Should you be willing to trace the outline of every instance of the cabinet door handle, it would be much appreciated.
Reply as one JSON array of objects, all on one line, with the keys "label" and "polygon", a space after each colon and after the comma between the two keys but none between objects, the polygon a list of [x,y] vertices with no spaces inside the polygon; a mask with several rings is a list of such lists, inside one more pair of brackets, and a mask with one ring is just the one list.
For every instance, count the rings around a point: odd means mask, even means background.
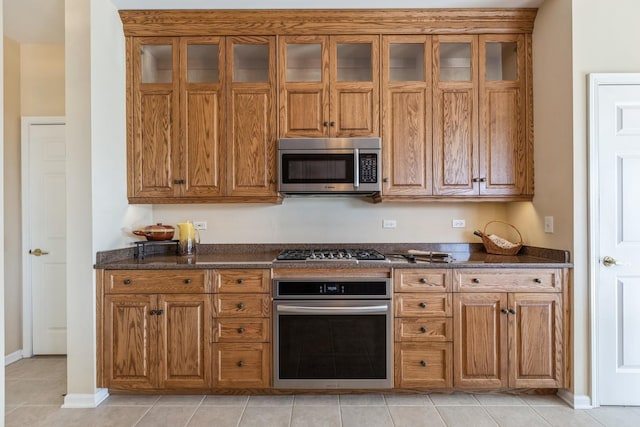
[{"label": "cabinet door handle", "polygon": [[513,315],[515,315],[517,313],[515,309],[509,309],[508,312]]},{"label": "cabinet door handle", "polygon": [[164,312],[164,310],[162,309],[160,309],[156,311],[157,316],[158,315],[162,315]]},{"label": "cabinet door handle", "polygon": [[421,328],[419,329],[421,333],[426,333],[427,331],[427,327],[426,329],[423,325],[423,327],[419,327]]},{"label": "cabinet door handle", "polygon": [[329,124],[330,127],[334,127],[336,126],[336,122],[335,121],[331,121]]},{"label": "cabinet door handle", "polygon": [[386,183],[387,183],[391,180],[387,177],[385,177],[384,179],[383,177],[383,182]]},{"label": "cabinet door handle", "polygon": [[244,361],[241,360],[237,362],[237,366],[239,367],[243,367],[244,365]]},{"label": "cabinet door handle", "polygon": [[157,315],[157,310],[150,310],[149,315]]},{"label": "cabinet door handle", "polygon": [[238,280],[237,278],[237,282],[238,284],[242,284],[244,283],[244,279],[240,278]]},{"label": "cabinet door handle", "polygon": [[324,121],[323,124],[324,127],[328,127],[329,126],[329,122],[328,121]]},{"label": "cabinet door handle", "polygon": [[426,308],[427,307],[427,303],[426,302],[422,302],[418,305],[422,308]]},{"label": "cabinet door handle", "polygon": [[509,312],[507,309],[503,308],[502,310],[501,308],[501,313],[506,314],[510,313]]},{"label": "cabinet door handle", "polygon": [[542,280],[540,278],[536,278],[535,277],[534,282],[540,284],[538,283],[542,283]]},{"label": "cabinet door handle", "polygon": [[123,282],[124,285],[130,285],[132,283],[131,279],[124,279]]},{"label": "cabinet door handle", "polygon": [[237,330],[238,333],[240,334],[244,333],[245,329],[243,327],[239,327]]},{"label": "cabinet door handle", "polygon": [[191,284],[192,282],[192,280],[190,279],[185,279],[184,282],[186,284]]},{"label": "cabinet door handle", "polygon": [[245,307],[244,303],[238,303],[237,306],[238,309],[243,309]]},{"label": "cabinet door handle", "polygon": [[187,182],[183,179],[176,179],[172,181],[174,182],[172,183],[177,184],[184,184]]},{"label": "cabinet door handle", "polygon": [[422,367],[426,367],[427,366],[427,362],[425,360],[421,360],[420,363],[420,364]]}]

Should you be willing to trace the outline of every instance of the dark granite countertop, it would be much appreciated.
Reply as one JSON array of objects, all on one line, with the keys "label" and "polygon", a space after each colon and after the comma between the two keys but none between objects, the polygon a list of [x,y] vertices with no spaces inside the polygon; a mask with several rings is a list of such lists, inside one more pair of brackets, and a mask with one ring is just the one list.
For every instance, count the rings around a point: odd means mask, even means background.
[{"label": "dark granite countertop", "polygon": [[[187,268],[202,269],[239,268],[328,268],[335,269],[358,268],[566,268],[573,267],[568,251],[524,246],[517,256],[492,255],[486,253],[482,244],[476,243],[409,243],[309,244],[282,243],[284,244],[203,244],[199,246],[197,256],[179,256],[175,254],[175,247],[170,245],[154,247],[155,253],[148,251],[145,257],[135,257],[136,251],[134,247],[99,252],[96,255],[95,269],[183,269]],[[352,247],[373,248],[385,254],[388,259],[384,261],[311,261],[275,261],[276,256],[283,248],[348,248]],[[398,254],[405,254],[410,249],[451,253],[453,261],[449,263],[419,261],[412,263]]]}]

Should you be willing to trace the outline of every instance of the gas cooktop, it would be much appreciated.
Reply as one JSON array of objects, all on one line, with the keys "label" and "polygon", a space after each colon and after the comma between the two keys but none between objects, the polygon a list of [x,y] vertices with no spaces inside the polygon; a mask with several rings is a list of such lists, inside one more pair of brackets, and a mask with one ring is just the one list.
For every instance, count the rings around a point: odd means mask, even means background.
[{"label": "gas cooktop", "polygon": [[282,250],[275,260],[279,261],[385,261],[386,257],[381,253],[373,249],[349,248],[343,248],[339,249],[288,249]]}]

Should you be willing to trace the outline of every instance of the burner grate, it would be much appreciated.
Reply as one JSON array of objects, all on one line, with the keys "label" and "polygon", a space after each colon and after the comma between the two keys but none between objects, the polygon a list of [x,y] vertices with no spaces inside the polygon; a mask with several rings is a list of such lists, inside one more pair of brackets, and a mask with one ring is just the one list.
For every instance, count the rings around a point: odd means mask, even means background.
[{"label": "burner grate", "polygon": [[366,248],[351,248],[329,249],[322,248],[316,249],[286,249],[280,252],[276,259],[280,261],[329,261],[333,260],[340,261],[383,261],[387,258],[382,254],[374,249]]}]

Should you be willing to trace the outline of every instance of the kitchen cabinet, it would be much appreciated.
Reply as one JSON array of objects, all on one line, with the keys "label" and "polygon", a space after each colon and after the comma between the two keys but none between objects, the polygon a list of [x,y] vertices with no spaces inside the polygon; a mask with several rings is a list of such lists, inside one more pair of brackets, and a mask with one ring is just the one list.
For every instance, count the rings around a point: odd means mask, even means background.
[{"label": "kitchen cabinet", "polygon": [[215,197],[223,194],[224,152],[224,60],[224,45],[219,37],[138,37],[129,41],[130,85],[132,105],[128,112],[131,123],[128,152],[128,194],[130,201],[147,200],[158,202],[168,199]]},{"label": "kitchen cabinet", "polygon": [[131,123],[128,154],[128,196],[131,203],[156,203],[230,201],[277,201],[276,182],[276,101],[275,37],[132,37],[129,43],[129,60],[131,71]]},{"label": "kitchen cabinet", "polygon": [[561,270],[507,270],[502,271],[458,270],[454,273],[454,387],[466,388],[559,388],[565,386],[563,377],[564,363],[564,340],[565,316],[563,310],[563,278]]},{"label": "kitchen cabinet", "polygon": [[279,39],[280,99],[280,137],[354,137],[379,136],[379,35],[311,35],[297,36],[287,35]]},{"label": "kitchen cabinet", "polygon": [[402,35],[404,36],[382,36],[382,122],[383,144],[383,196],[397,195],[402,196],[427,196],[432,194],[432,128],[431,124],[432,110],[431,57],[431,36],[422,35],[418,36]]},{"label": "kitchen cabinet", "polygon": [[214,387],[223,388],[268,388],[271,384],[271,324],[270,271],[266,269],[230,269],[232,270],[216,270],[213,300],[214,312],[212,339],[213,357]]},{"label": "kitchen cabinet", "polygon": [[531,85],[527,58],[529,54],[524,34],[506,35],[438,35],[433,37],[433,88],[434,92],[433,121],[433,194],[440,196],[523,196],[532,195],[532,178],[533,168],[529,142],[527,104],[530,100],[526,88]]},{"label": "kitchen cabinet", "polygon": [[210,348],[204,344],[210,331],[210,299],[204,292],[206,279],[204,271],[200,270],[167,272],[165,271],[104,271],[104,303],[98,310],[103,316],[98,323],[104,326],[99,344],[102,348],[102,377],[100,383],[106,388],[128,390],[161,390],[206,389],[211,386]]},{"label": "kitchen cabinet", "polygon": [[409,269],[396,269],[394,273],[394,290],[395,324],[394,328],[395,346],[394,352],[395,364],[395,388],[421,387],[438,388],[450,388],[453,384],[453,370],[452,347],[453,343],[452,322],[451,270]]}]

